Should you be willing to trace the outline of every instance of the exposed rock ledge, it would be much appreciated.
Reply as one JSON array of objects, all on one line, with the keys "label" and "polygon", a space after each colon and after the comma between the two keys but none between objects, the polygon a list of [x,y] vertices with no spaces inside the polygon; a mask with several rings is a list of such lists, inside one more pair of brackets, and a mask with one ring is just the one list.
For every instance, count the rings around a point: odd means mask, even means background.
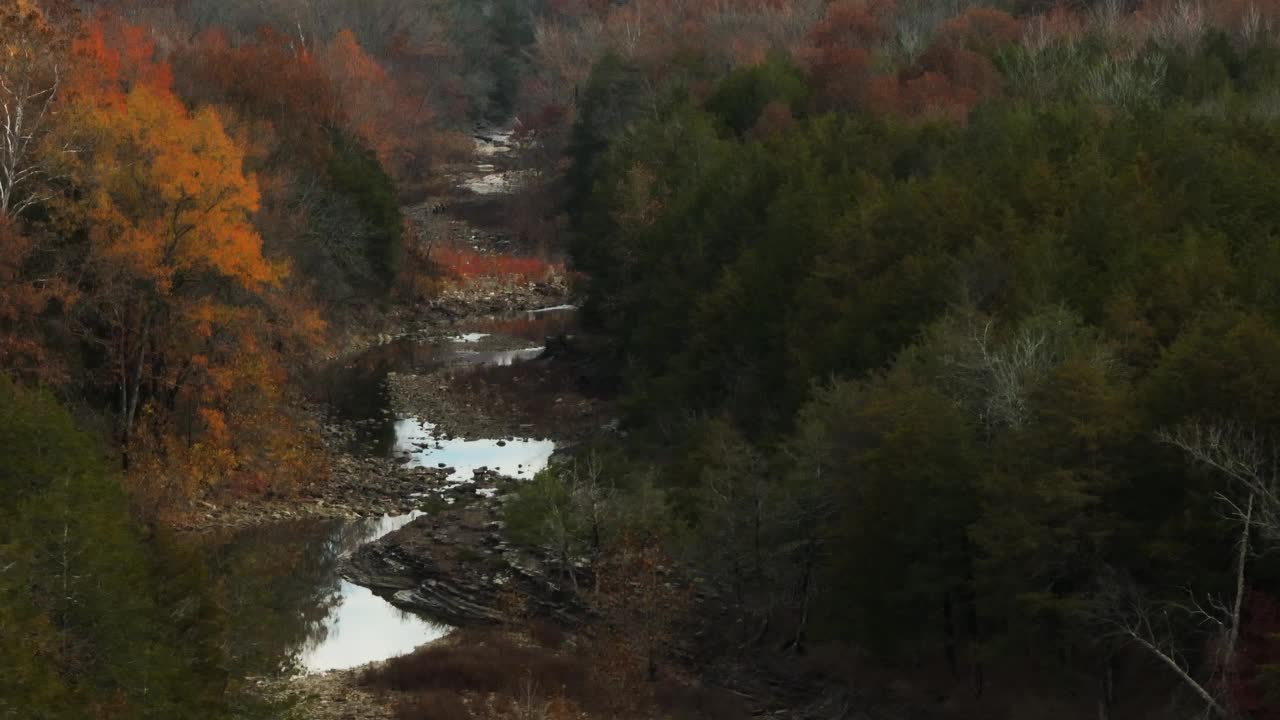
[{"label": "exposed rock ledge", "polygon": [[[357,550],[344,564],[342,574],[350,581],[363,585],[402,609],[414,611],[438,621],[457,626],[498,623],[519,613],[547,619],[569,627],[580,622],[588,610],[570,585],[558,581],[560,573],[548,565],[545,554],[537,549],[511,545],[503,539],[498,513],[500,498],[474,496],[477,487],[493,486],[498,479],[477,472],[477,481],[450,490],[448,494],[470,500],[465,507],[455,507],[423,516],[403,528]],[[523,599],[523,607],[513,607],[518,598]]]}]

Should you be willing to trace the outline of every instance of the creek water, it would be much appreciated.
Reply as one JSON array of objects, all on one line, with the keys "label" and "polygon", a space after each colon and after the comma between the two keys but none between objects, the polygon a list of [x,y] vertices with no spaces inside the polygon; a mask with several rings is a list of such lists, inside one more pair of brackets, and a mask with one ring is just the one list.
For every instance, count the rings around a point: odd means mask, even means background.
[{"label": "creek water", "polygon": [[[248,674],[268,675],[345,669],[400,655],[449,632],[448,628],[396,608],[367,590],[339,576],[341,559],[361,546],[403,526],[423,513],[415,512],[408,515],[347,520],[311,519],[285,521],[234,532],[208,535],[200,540],[215,574],[227,593],[235,665]],[[322,393],[336,415],[359,430],[351,452],[406,458],[409,465],[456,468],[453,477],[465,479],[482,466],[513,477],[531,477],[545,466],[555,448],[553,441],[531,438],[463,440],[432,437],[432,418],[395,418],[385,382],[389,373],[425,372],[448,364],[507,365],[538,356],[544,338],[573,327],[573,308],[559,307],[545,311],[471,321],[460,325],[434,343],[419,343],[403,340],[370,349],[352,361],[332,368],[321,379]],[[477,351],[466,346],[496,334],[529,342],[528,347],[501,351]]]},{"label": "creek water", "polygon": [[408,464],[412,467],[453,467],[456,471],[453,477],[468,480],[477,469],[490,469],[508,477],[529,478],[545,467],[555,449],[554,441],[528,438],[508,440],[498,439],[484,439],[474,440],[437,438],[432,435],[435,424],[416,419],[408,419],[395,422],[395,446],[398,452],[408,455]]}]

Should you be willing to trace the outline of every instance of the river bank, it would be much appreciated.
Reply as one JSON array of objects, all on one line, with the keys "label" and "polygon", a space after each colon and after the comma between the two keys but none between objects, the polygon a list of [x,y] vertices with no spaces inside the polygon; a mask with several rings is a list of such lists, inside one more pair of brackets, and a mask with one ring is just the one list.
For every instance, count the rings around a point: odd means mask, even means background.
[{"label": "river bank", "polygon": [[[566,423],[548,422],[532,411],[514,422],[503,411],[522,394],[559,409],[545,417],[573,416],[579,429],[587,427],[579,397],[557,403],[572,387],[573,364],[560,352],[545,353],[548,333],[559,339],[571,332],[573,311],[566,296],[538,289],[507,297],[496,316],[487,297],[474,313],[435,310],[417,315],[418,320],[394,333],[390,341],[353,349],[317,372],[312,414],[329,461],[296,497],[206,499],[188,517],[193,542],[208,544],[213,563],[237,598],[236,616],[244,619],[236,635],[248,654],[265,658],[261,683],[275,696],[299,698],[298,718],[385,718],[395,699],[372,695],[353,686],[356,675],[341,659],[386,658],[411,650],[405,638],[428,640],[448,630],[423,630],[408,618],[428,617],[432,623],[467,624],[487,614],[490,622],[499,616],[491,579],[505,550],[511,568],[524,568],[518,590],[533,595],[552,586],[539,576],[539,553],[505,547],[497,534],[493,501],[544,467],[556,449],[586,437]],[[454,590],[454,603],[387,603],[364,588],[375,587],[382,595],[393,580],[341,576],[346,557],[416,518],[433,527],[435,545],[414,548],[424,567],[432,562]],[[478,374],[493,386],[483,396],[494,402],[477,402],[472,378]],[[592,400],[589,413],[608,414],[608,403]],[[572,621],[571,601],[559,600],[566,623]],[[422,387],[428,386],[435,402],[423,402]]]},{"label": "river bank", "polygon": [[[414,307],[398,307],[351,325],[316,362],[311,413],[327,462],[295,497],[207,500],[192,516],[191,527],[219,537],[210,545],[246,620],[235,641],[268,660],[261,686],[267,694],[299,700],[294,718],[384,720],[440,691],[465,700],[470,717],[513,717],[571,699],[569,717],[611,717],[623,710],[666,717],[733,718],[772,714],[780,694],[768,674],[759,682],[742,682],[743,672],[706,662],[722,650],[715,628],[729,617],[706,593],[670,567],[612,567],[602,592],[589,562],[514,541],[505,528],[505,508],[520,487],[550,462],[571,459],[573,447],[618,432],[617,412],[608,389],[597,382],[589,339],[578,334],[572,300],[562,277],[535,283],[484,280],[446,289],[436,300]],[[542,667],[574,680],[577,690],[525,687],[523,677]],[[404,689],[376,681],[383,672],[402,677]],[[456,678],[457,687],[426,688],[436,677]],[[425,705],[403,717],[436,717]],[[495,663],[503,663],[506,680],[494,681]],[[749,693],[723,689],[751,685]]]},{"label": "river bank", "polygon": [[[519,423],[507,422],[498,394],[482,394],[493,403],[472,402],[469,373],[481,372],[488,365],[510,366],[514,359],[541,355],[547,339],[536,334],[563,327],[546,324],[540,309],[557,308],[555,314],[571,313],[566,287],[555,280],[537,283],[492,283],[486,288],[457,289],[423,308],[392,310],[369,330],[339,333],[342,352],[318,359],[312,384],[320,387],[315,397],[301,408],[316,431],[312,439],[326,462],[316,468],[310,482],[291,497],[205,497],[187,512],[177,514],[172,524],[183,532],[236,528],[300,518],[350,518],[405,514],[416,507],[422,496],[461,479],[449,468],[406,464],[403,457],[367,445],[369,436],[380,433],[386,437],[395,418],[436,418],[439,422],[437,436],[444,439],[460,436],[516,442],[518,437],[555,435],[531,414]],[[559,374],[544,371],[544,382],[517,381],[506,385],[533,387],[532,398],[556,391],[542,389]],[[371,402],[370,407],[353,411],[341,397],[350,391],[358,395],[357,402]],[[500,325],[524,329],[520,335],[475,331]],[[582,407],[576,399],[551,415],[559,417],[564,409]],[[599,410],[594,405],[581,414]]]}]

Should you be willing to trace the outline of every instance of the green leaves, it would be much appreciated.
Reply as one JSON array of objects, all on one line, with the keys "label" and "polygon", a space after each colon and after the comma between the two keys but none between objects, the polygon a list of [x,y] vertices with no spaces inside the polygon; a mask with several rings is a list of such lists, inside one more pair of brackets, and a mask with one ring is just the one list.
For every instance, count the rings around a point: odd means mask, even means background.
[{"label": "green leaves", "polygon": [[[691,556],[763,614],[776,598],[822,626],[822,635],[907,655],[941,646],[950,656],[1050,659],[1061,671],[1095,673],[1112,649],[1086,618],[1108,578],[1119,573],[1156,592],[1185,585],[1215,593],[1230,540],[1215,509],[1213,482],[1155,443],[1156,430],[1193,419],[1243,422],[1270,434],[1280,432],[1280,298],[1275,280],[1280,274],[1280,131],[1257,114],[1274,87],[1276,52],[1265,43],[1227,43],[1211,35],[1186,45],[1136,49],[1137,62],[1111,60],[1097,38],[1001,51],[1017,98],[987,101],[961,124],[901,122],[852,114],[806,116],[804,83],[780,60],[735,71],[697,103],[657,104],[657,119],[627,121],[604,133],[581,187],[591,187],[573,257],[590,276],[588,314],[611,341],[637,425],[665,436],[672,513],[690,525]],[[790,120],[754,132],[769,105],[786,106]],[[1258,562],[1260,583],[1274,584],[1275,564]]]},{"label": "green leaves", "polygon": [[46,720],[92,716],[107,718],[228,718],[226,679],[210,587],[185,578],[198,570],[189,558],[176,557],[157,540],[145,541],[129,514],[127,503],[101,445],[74,426],[71,416],[46,393],[18,388],[0,375],[0,471],[0,713]]},{"label": "green leaves", "polygon": [[[353,136],[335,129],[331,134],[333,153],[329,161],[328,171],[336,191],[353,202],[363,220],[373,230],[367,237],[365,247],[359,249],[373,268],[384,287],[389,288],[402,268],[404,259],[403,223],[394,182],[382,167],[374,153]],[[339,265],[349,267],[358,263],[339,259]],[[354,274],[348,281],[359,281],[359,274]]]}]

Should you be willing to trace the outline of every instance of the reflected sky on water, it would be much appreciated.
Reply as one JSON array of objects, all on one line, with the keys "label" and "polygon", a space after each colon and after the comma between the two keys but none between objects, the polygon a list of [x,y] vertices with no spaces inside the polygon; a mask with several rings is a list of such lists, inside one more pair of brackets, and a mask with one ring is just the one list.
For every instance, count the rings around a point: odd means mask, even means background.
[{"label": "reflected sky on water", "polygon": [[[447,627],[431,623],[415,615],[401,611],[363,587],[339,578],[338,597],[324,621],[324,631],[309,639],[301,651],[298,663],[303,670],[315,672],[350,668],[408,653],[420,645],[439,638],[448,632]],[[408,515],[353,521],[364,526],[365,537],[356,546],[372,541],[405,525],[422,514],[415,512]]]},{"label": "reflected sky on water", "polygon": [[502,440],[490,439],[473,440],[433,438],[432,431],[435,426],[431,423],[415,419],[408,419],[395,422],[395,452],[411,454],[408,465],[412,467],[452,467],[457,471],[451,478],[458,481],[470,480],[475,470],[483,467],[511,477],[529,478],[545,467],[555,449],[555,443],[549,440],[525,439]]},{"label": "reflected sky on water", "polygon": [[400,655],[445,634],[448,629],[397,609],[368,590],[343,580],[337,572],[342,558],[360,546],[410,522],[418,513],[404,516],[347,520],[319,519],[294,520],[201,538],[225,597],[236,664],[252,674],[279,674],[347,668]]},{"label": "reflected sky on water", "polygon": [[[349,668],[403,654],[446,633],[448,629],[399,610],[366,589],[343,580],[338,573],[342,559],[357,548],[409,523],[416,515],[362,519],[293,519],[241,530],[210,533],[192,538],[206,557],[228,621],[232,661],[241,675],[267,675]],[[546,465],[555,444],[545,440],[432,440],[432,423],[392,418],[385,380],[389,372],[422,372],[448,364],[509,364],[538,356],[544,338],[573,329],[574,313],[566,307],[539,312],[471,321],[456,328],[458,334],[438,344],[401,340],[373,348],[354,359],[332,365],[316,379],[322,399],[359,430],[352,451],[384,456],[409,451],[412,465],[435,467],[442,463],[457,470],[454,479],[469,480],[474,470],[484,466],[514,477],[529,478]],[[491,333],[529,340],[527,349],[477,353],[466,347]]]}]

